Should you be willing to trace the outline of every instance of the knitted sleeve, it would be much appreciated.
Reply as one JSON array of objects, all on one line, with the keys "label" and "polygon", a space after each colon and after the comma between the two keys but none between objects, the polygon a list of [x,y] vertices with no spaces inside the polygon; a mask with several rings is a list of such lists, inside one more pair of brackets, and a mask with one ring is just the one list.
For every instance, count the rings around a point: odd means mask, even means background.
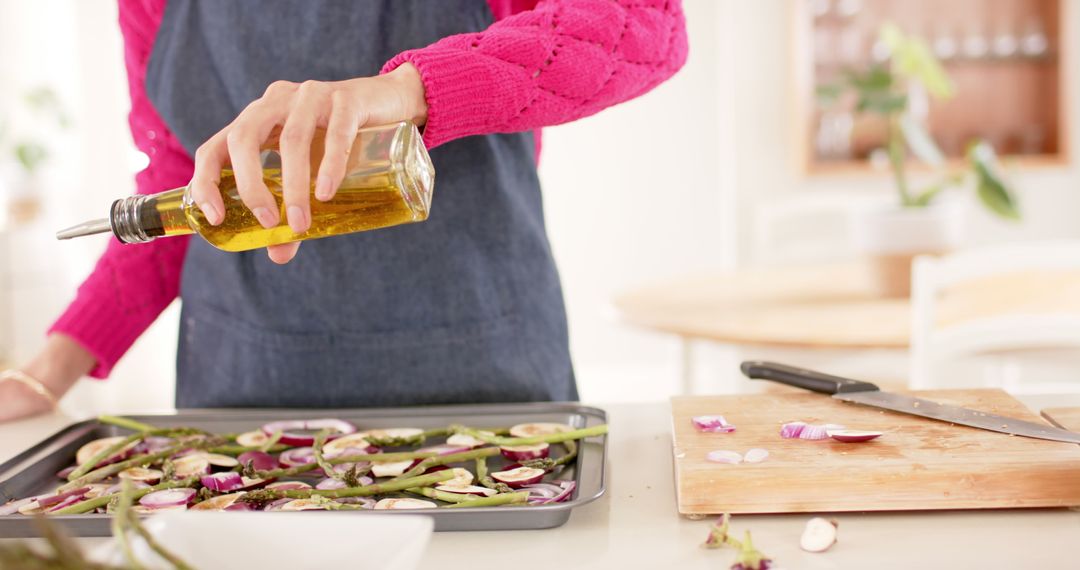
[{"label": "knitted sleeve", "polygon": [[[96,357],[97,363],[90,375],[103,379],[123,354],[178,294],[181,269],[189,241],[189,237],[175,237],[135,246],[122,245],[113,238],[92,272],[79,288],[75,299],[48,331],[69,335]],[[124,52],[132,107],[128,119],[136,146],[150,157],[149,167],[136,175],[137,192],[141,194],[154,193],[187,184],[193,172],[192,160],[155,111],[145,92],[144,83],[146,68],[164,9],[163,0],[121,0],[119,4],[120,25],[124,40]]]},{"label": "knitted sleeve", "polygon": [[688,47],[684,17],[680,0],[541,0],[533,8],[501,19],[482,32],[454,35],[422,48],[402,52],[384,65],[385,73],[408,61],[417,68],[425,85],[429,112],[424,137],[429,148],[468,135],[527,130],[572,121],[643,94],[674,74],[685,63]]}]

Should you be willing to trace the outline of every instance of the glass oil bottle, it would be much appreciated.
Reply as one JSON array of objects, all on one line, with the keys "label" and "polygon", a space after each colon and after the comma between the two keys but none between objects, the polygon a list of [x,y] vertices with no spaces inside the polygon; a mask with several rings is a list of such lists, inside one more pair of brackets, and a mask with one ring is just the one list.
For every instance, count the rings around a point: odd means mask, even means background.
[{"label": "glass oil bottle", "polygon": [[[333,198],[325,202],[314,199],[314,179],[310,189],[311,224],[308,230],[295,234],[287,224],[276,135],[263,147],[264,182],[279,204],[280,224],[265,229],[240,199],[231,169],[222,171],[219,185],[225,206],[224,221],[217,226],[211,225],[192,199],[189,186],[154,194],[130,196],[113,202],[109,218],[92,221],[58,232],[58,240],[111,231],[123,243],[145,243],[161,237],[197,234],[219,249],[236,252],[285,243],[369,230],[425,220],[428,216],[434,182],[434,169],[417,128],[409,122],[360,129],[347,159],[346,175]],[[316,130],[311,150],[311,173],[317,173],[323,154],[324,131]]]}]

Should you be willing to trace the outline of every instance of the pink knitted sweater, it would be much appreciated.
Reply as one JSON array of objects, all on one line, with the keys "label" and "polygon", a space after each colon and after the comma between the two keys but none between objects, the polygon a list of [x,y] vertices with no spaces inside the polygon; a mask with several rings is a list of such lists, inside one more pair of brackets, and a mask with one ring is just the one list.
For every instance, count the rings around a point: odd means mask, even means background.
[{"label": "pink knitted sweater", "polygon": [[[426,47],[402,52],[384,65],[383,73],[409,61],[419,70],[425,87],[429,113],[423,139],[429,148],[469,135],[528,130],[575,120],[643,94],[674,74],[686,60],[688,48],[681,0],[487,0],[496,20],[486,31],[450,36]],[[178,237],[127,247],[113,239],[71,304],[49,331],[70,335],[97,358],[92,376],[103,379],[121,356],[179,293],[180,274],[190,237]],[[146,67],[164,10],[166,0],[120,0],[119,10],[132,107],[129,120],[136,146],[150,157],[150,165],[136,176],[138,194],[154,193],[188,184],[193,171],[193,161],[156,113],[144,90]]]}]

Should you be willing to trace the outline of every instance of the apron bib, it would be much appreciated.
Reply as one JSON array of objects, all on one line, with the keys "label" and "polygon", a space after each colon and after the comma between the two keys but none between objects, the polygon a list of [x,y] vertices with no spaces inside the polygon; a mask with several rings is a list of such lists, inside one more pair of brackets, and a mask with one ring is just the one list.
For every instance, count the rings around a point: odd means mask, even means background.
[{"label": "apron bib", "polygon": [[[569,354],[563,298],[545,230],[531,132],[468,137],[448,143],[430,152],[438,175],[428,222],[305,242],[294,260],[282,267],[270,262],[263,250],[229,254],[193,237],[183,267],[177,385],[177,407],[273,406],[278,407],[349,407],[577,399]],[[493,20],[485,0],[233,0],[227,1],[169,0],[147,70],[146,90],[160,115],[190,153],[229,122],[273,81],[338,80],[377,74],[383,63],[403,50],[425,46],[447,35],[484,30]]]}]

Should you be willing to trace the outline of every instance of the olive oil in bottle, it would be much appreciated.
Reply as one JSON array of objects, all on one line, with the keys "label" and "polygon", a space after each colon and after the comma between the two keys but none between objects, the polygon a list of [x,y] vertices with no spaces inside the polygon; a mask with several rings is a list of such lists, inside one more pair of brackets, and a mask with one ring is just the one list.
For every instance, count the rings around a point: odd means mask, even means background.
[{"label": "olive oil in bottle", "polygon": [[[311,224],[307,231],[295,234],[287,224],[276,136],[265,146],[263,180],[278,202],[280,221],[276,227],[264,228],[240,199],[232,171],[222,170],[219,186],[225,206],[224,221],[216,226],[210,224],[191,198],[189,186],[156,194],[131,196],[114,202],[108,219],[91,221],[58,233],[57,238],[63,239],[110,231],[123,243],[144,243],[157,238],[196,233],[217,248],[228,251],[243,251],[279,244],[362,231],[425,220],[428,215],[435,172],[417,129],[412,123],[402,122],[397,124],[360,129],[347,160],[346,176],[332,199],[324,203],[314,198],[314,180],[310,187]],[[311,173],[317,173],[322,158],[324,133],[320,129],[315,135],[311,151]]]}]

